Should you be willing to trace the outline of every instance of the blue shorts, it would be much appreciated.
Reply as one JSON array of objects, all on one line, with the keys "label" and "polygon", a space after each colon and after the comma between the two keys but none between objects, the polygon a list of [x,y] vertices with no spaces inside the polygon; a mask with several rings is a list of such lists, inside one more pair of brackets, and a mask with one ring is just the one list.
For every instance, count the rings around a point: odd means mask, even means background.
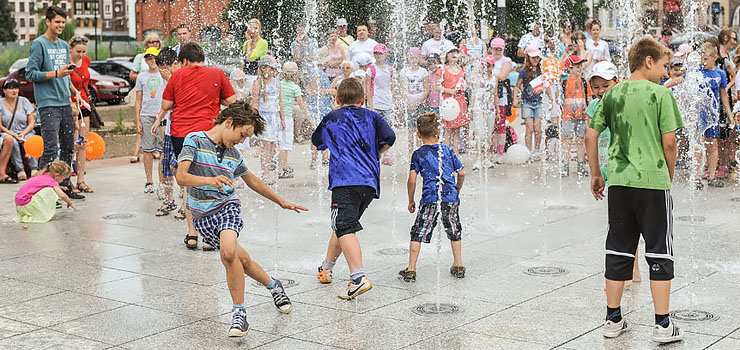
[{"label": "blue shorts", "polygon": [[162,144],[161,167],[162,175],[166,177],[173,177],[174,175],[170,167],[177,168],[177,159],[174,152],[171,136],[165,134],[164,139]]},{"label": "blue shorts", "polygon": [[208,216],[193,219],[193,224],[198,234],[202,236],[203,242],[215,248],[220,248],[220,233],[225,230],[232,230],[236,232],[238,236],[244,224],[240,214],[241,213],[240,206],[236,201],[223,206],[214,213]]},{"label": "blue shorts", "polygon": [[715,139],[719,138],[719,126],[717,125],[715,125],[710,127],[704,132],[703,136],[707,138],[711,138]]},{"label": "blue shorts", "polygon": [[532,104],[522,103],[522,119],[532,118],[536,118],[541,119],[543,116],[543,103],[536,104]]}]

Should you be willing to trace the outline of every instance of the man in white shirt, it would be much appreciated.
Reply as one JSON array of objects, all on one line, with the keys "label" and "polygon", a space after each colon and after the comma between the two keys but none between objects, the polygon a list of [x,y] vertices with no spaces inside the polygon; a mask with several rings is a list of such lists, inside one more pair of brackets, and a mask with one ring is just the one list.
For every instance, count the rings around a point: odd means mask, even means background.
[{"label": "man in white shirt", "polygon": [[521,37],[519,42],[517,46],[517,57],[526,57],[525,49],[531,45],[535,46],[541,50],[545,49],[544,41],[541,34],[541,25],[538,23],[531,23],[529,28],[531,32],[526,34]]},{"label": "man in white shirt", "polygon": [[378,44],[375,40],[369,38],[368,33],[368,27],[363,24],[357,26],[357,40],[350,44],[348,50],[348,56],[350,60],[354,57],[353,56],[361,52],[366,52],[371,58],[373,55],[373,51],[374,47]]},{"label": "man in white shirt", "polygon": [[611,61],[608,43],[600,39],[601,24],[598,20],[594,20],[591,24],[591,30],[592,38],[590,39],[587,38],[585,46],[588,51],[592,52],[594,62],[597,63],[603,61]]},{"label": "man in white shirt", "polygon": [[433,37],[425,41],[422,46],[421,51],[423,56],[426,56],[430,54],[437,54],[441,56],[443,52],[445,52],[452,48],[454,48],[454,44],[449,40],[445,39],[442,35],[441,27],[438,24],[433,26],[432,33]]},{"label": "man in white shirt", "polygon": [[356,40],[352,36],[347,33],[348,24],[345,18],[339,18],[336,22],[336,29],[338,32],[338,38],[337,43],[344,51],[346,56],[348,52],[349,45],[350,45]]}]

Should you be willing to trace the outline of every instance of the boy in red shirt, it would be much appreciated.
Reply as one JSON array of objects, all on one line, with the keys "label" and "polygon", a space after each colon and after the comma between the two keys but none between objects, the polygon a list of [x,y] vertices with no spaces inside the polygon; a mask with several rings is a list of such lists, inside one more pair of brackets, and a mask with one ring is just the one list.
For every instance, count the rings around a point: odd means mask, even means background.
[{"label": "boy in red shirt", "polygon": [[573,55],[566,59],[565,67],[569,72],[569,76],[567,80],[562,83],[564,100],[560,133],[563,139],[563,163],[560,176],[565,177],[569,175],[569,166],[572,148],[575,148],[577,153],[577,167],[578,175],[584,176],[588,176],[588,166],[585,160],[585,148],[584,141],[588,127],[588,116],[585,112],[593,94],[589,83],[582,77],[583,69],[583,60],[577,56]]}]

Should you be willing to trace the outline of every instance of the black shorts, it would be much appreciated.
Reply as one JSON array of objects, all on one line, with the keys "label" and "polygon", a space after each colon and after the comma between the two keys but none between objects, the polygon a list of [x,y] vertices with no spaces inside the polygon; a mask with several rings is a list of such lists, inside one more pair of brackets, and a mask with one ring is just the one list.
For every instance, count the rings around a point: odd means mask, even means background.
[{"label": "black shorts", "polygon": [[648,263],[651,280],[671,280],[674,276],[673,245],[673,220],[672,213],[673,201],[669,190],[662,190],[644,189],[620,186],[610,186],[608,190],[608,218],[609,226],[606,242],[605,277],[610,280],[625,281],[632,279],[632,270],[641,233],[645,241],[645,257]]},{"label": "black shorts", "polygon": [[[437,202],[420,204],[415,222],[411,229],[411,241],[416,242],[430,243],[434,229],[436,226],[440,213],[437,209]],[[459,216],[459,202],[442,202],[441,209],[442,219],[442,223],[446,230],[447,236],[450,241],[461,241],[462,227]]]},{"label": "black shorts", "polygon": [[729,140],[731,137],[731,133],[734,127],[734,125],[730,125],[729,122],[729,118],[727,114],[726,113],[722,113],[720,114],[719,125],[719,139],[722,140]]},{"label": "black shorts", "polygon": [[364,212],[376,195],[375,188],[368,186],[343,186],[332,189],[331,204],[331,216],[332,228],[335,232],[338,238],[344,235],[355,233],[363,229],[359,221]]},{"label": "black shorts", "polygon": [[184,142],[185,137],[177,137],[171,136],[172,148],[175,156],[175,160],[176,162],[179,157],[179,155],[182,150]]}]

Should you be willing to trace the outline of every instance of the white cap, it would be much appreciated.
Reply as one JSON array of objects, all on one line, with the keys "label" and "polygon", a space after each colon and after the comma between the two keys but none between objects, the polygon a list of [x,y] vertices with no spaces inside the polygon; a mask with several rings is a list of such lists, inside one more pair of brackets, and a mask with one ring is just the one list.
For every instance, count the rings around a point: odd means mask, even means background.
[{"label": "white cap", "polygon": [[338,18],[336,21],[336,26],[347,26],[348,24],[346,20],[347,19],[342,18]]},{"label": "white cap", "polygon": [[357,66],[373,64],[375,61],[374,57],[369,54],[365,52],[361,52],[353,56],[352,60]]},{"label": "white cap", "polygon": [[617,68],[613,63],[606,61],[601,61],[593,66],[589,77],[589,81],[594,77],[600,77],[606,80],[611,80],[615,78],[618,74]]}]

